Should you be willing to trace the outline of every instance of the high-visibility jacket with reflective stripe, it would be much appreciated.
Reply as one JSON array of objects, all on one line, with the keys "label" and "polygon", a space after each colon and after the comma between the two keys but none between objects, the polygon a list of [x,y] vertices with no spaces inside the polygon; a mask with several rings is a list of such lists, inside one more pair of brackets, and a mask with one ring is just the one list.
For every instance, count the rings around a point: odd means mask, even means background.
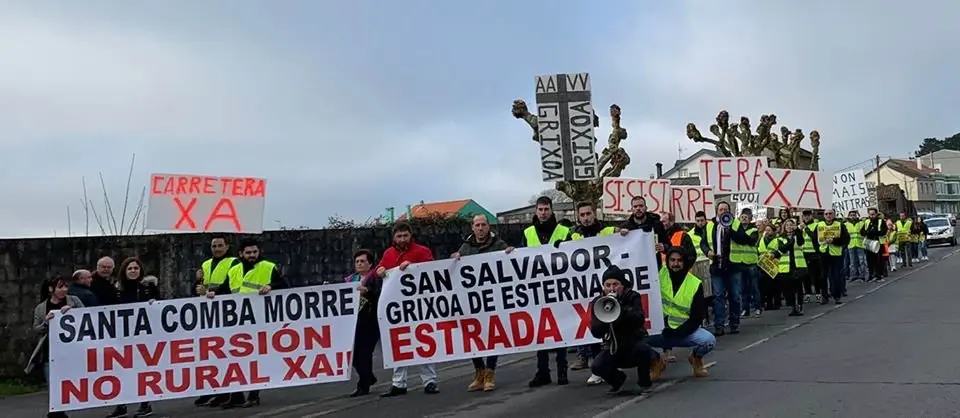
[{"label": "high-visibility jacket with reflective stripe", "polygon": [[[790,253],[785,251],[786,249],[781,250],[781,248],[786,246],[787,238],[779,237],[769,243],[767,248],[772,251],[777,251],[781,253],[781,255],[778,261],[778,272],[783,273],[787,273],[791,272],[790,259]],[[801,248],[794,244],[792,251],[796,268],[808,268]]]},{"label": "high-visibility jacket with reflective stripe", "polygon": [[823,238],[828,235],[835,237],[840,237],[841,232],[841,228],[843,228],[842,221],[834,220],[832,224],[828,225],[824,220],[817,223],[817,227],[818,239],[821,240],[821,245],[826,245],[828,254],[832,256],[841,256],[842,254],[843,247],[831,244]]},{"label": "high-visibility jacket with reflective stripe", "polygon": [[898,219],[895,224],[896,228],[896,241],[898,244],[901,243],[910,242],[911,238],[910,231],[912,227],[912,220],[908,220],[904,221]]},{"label": "high-visibility jacket with reflective stripe", "polygon": [[695,248],[697,257],[698,259],[702,258],[707,255],[702,252],[701,246],[702,238],[698,235],[691,231],[687,233],[690,237],[693,244]]},{"label": "high-visibility jacket with reflective stripe", "polygon": [[[753,265],[757,264],[758,260],[757,246],[739,244],[731,240],[730,245],[730,262],[735,263]],[[732,227],[733,230],[740,228],[741,224],[738,218],[733,222]],[[757,229],[752,227],[744,232],[749,235],[756,233]]]},{"label": "high-visibility jacket with reflective stripe", "polygon": [[230,270],[236,260],[236,257],[224,257],[211,272],[211,267],[213,264],[213,258],[207,260],[202,263],[201,268],[203,275],[203,284],[207,287],[221,285],[227,278]]},{"label": "high-visibility jacket with reflective stripe", "polygon": [[[597,236],[606,236],[613,235],[616,231],[615,227],[609,226],[611,227],[606,227],[600,230]],[[571,240],[580,240],[584,238],[582,234],[575,232],[570,234]],[[536,238],[539,240],[539,237]],[[534,233],[535,235],[535,230]]]},{"label": "high-visibility jacket with reflective stripe", "polygon": [[[541,242],[534,226],[530,226],[524,230],[524,234],[526,243],[526,247],[537,247],[543,244]],[[557,225],[552,233],[548,243],[551,244],[566,239],[569,234],[569,228],[562,225]]]},{"label": "high-visibility jacket with reflective stripe", "polygon": [[275,264],[269,261],[261,260],[256,263],[253,268],[244,274],[242,263],[232,267],[229,272],[230,288],[232,293],[238,293],[242,294],[251,293],[257,293],[265,286],[270,285],[273,273],[276,268]]},{"label": "high-visibility jacket with reflective stripe", "polygon": [[[804,243],[802,246],[802,253],[818,253],[817,248],[814,244],[813,239],[810,238],[810,235],[805,234],[804,239],[805,237]],[[811,232],[815,231],[817,226],[817,222],[813,222],[815,223],[810,224],[805,227],[807,231]]]},{"label": "high-visibility jacket with reflective stripe", "polygon": [[689,317],[692,304],[697,291],[701,285],[701,280],[691,273],[688,272],[678,291],[674,295],[673,287],[668,268],[662,267],[659,273],[659,282],[661,293],[662,308],[667,326],[673,329],[679,328]]},{"label": "high-visibility jacket with reflective stripe", "polygon": [[864,237],[860,233],[861,227],[866,225],[865,221],[861,220],[856,222],[849,221],[845,222],[846,228],[850,237],[850,241],[847,248],[865,248],[863,243]]}]

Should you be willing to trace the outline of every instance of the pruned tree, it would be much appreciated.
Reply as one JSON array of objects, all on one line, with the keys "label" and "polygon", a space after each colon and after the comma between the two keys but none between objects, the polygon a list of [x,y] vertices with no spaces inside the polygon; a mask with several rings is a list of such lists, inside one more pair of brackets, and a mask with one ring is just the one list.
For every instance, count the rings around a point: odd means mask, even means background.
[{"label": "pruned tree", "polygon": [[727,110],[721,110],[715,119],[716,123],[709,126],[709,131],[715,138],[704,137],[693,122],[686,125],[687,137],[696,143],[708,143],[714,146],[717,152],[728,157],[755,156],[766,156],[773,158],[778,168],[819,170],[820,133],[815,130],[810,132],[810,138],[812,158],[809,164],[802,167],[800,155],[802,142],[806,137],[801,129],[791,130],[785,126],[781,126],[779,135],[772,130],[777,123],[777,116],[773,114],[762,115],[755,132],[751,131],[751,121],[746,117],[741,117],[739,123],[730,123]]},{"label": "pruned tree", "polygon": [[562,192],[556,189],[544,189],[541,193],[534,195],[529,199],[528,203],[532,205],[535,204],[537,199],[542,196],[546,196],[550,198],[554,203],[560,203],[571,202],[572,200],[571,198]]},{"label": "pruned tree", "polygon": [[[111,202],[110,196],[102,171],[97,174],[101,186],[102,200],[98,206],[88,195],[88,190],[85,176],[81,177],[83,197],[80,203],[84,210],[85,224],[85,235],[89,236],[91,215],[102,235],[142,235],[146,228],[146,217],[145,208],[147,192],[146,185],[142,186],[140,195],[135,206],[131,206],[131,190],[136,154],[133,154],[131,159],[121,207],[117,208]],[[68,208],[68,225],[73,224],[69,218],[69,205]]]}]

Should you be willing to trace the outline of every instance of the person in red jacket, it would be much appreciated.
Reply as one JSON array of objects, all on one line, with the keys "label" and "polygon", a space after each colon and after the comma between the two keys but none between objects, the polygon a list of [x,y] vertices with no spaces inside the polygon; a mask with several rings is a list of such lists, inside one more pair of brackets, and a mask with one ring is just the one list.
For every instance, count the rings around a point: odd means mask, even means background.
[{"label": "person in red jacket", "polygon": [[[376,269],[376,273],[380,278],[385,278],[387,271],[394,268],[404,271],[410,264],[434,261],[433,255],[430,249],[414,242],[412,238],[412,231],[408,223],[398,221],[392,229],[393,239],[392,246],[385,251]],[[392,397],[407,394],[407,367],[399,367],[394,370],[391,388],[380,397]],[[424,386],[424,393],[429,394],[439,394],[436,371],[434,365],[421,365],[420,376]]]}]

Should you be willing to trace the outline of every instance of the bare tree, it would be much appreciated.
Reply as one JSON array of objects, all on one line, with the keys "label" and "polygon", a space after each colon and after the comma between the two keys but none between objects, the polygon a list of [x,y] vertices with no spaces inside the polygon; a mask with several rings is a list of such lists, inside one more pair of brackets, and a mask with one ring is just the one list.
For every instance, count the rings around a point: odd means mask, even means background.
[{"label": "bare tree", "polygon": [[[85,234],[89,237],[90,229],[90,215],[92,214],[101,235],[126,235],[143,234],[146,226],[144,208],[147,190],[146,186],[142,186],[140,196],[136,207],[132,208],[131,218],[127,219],[127,213],[130,202],[130,194],[136,155],[133,154],[130,165],[123,200],[123,204],[119,211],[114,210],[102,171],[98,173],[103,199],[99,208],[88,196],[87,186],[85,177],[81,178],[83,194],[82,204],[85,216]],[[121,213],[119,219],[115,216],[117,212]]]},{"label": "bare tree", "polygon": [[571,202],[572,199],[562,192],[556,189],[545,189],[540,193],[531,197],[528,202],[532,205],[535,204],[537,199],[542,196],[546,196],[550,198],[554,203],[562,203]]}]

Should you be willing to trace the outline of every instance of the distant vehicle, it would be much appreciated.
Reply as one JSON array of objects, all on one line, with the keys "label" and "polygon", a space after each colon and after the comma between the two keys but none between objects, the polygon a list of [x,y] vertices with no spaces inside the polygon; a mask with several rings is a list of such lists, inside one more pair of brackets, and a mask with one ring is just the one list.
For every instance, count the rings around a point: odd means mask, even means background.
[{"label": "distant vehicle", "polygon": [[947,244],[951,246],[957,246],[957,238],[955,234],[955,228],[948,217],[932,217],[924,220],[924,221],[930,233],[926,238],[927,244],[930,246],[938,244]]}]

